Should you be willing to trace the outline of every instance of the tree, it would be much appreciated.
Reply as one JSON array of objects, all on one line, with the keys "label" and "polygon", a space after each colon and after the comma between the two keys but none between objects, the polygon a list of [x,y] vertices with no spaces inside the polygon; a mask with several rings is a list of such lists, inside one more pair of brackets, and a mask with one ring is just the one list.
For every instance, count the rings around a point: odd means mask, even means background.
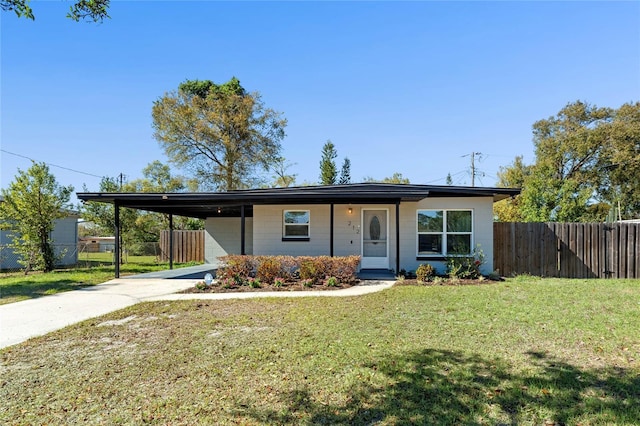
[{"label": "tree", "polygon": [[279,157],[274,163],[272,167],[273,173],[274,173],[273,178],[274,179],[273,184],[274,187],[289,187],[295,184],[297,174],[288,174],[287,171],[293,164],[291,163],[287,163],[285,157]]},{"label": "tree", "polygon": [[[524,164],[522,156],[517,156],[512,164],[507,167],[500,167],[498,174],[498,181],[497,186],[507,188],[522,188],[531,173],[531,167]],[[519,222],[524,221],[521,204],[522,202],[520,195],[510,198],[494,203],[493,208],[495,220],[502,222]]]},{"label": "tree", "polygon": [[640,218],[640,170],[640,102],[624,104],[616,111],[612,121],[606,128],[609,146],[600,157],[597,166],[598,173],[601,177],[599,188],[600,197],[610,205],[619,210],[619,216],[629,219]]},{"label": "tree", "polygon": [[173,164],[189,169],[205,189],[230,190],[254,187],[260,179],[257,175],[258,169],[268,170],[280,156],[281,142],[285,135],[286,119],[282,118],[282,114],[264,106],[259,93],[247,93],[235,77],[226,83],[218,85],[210,81],[188,80],[180,84],[178,90],[167,94],[155,101],[152,110],[154,135]]},{"label": "tree", "polygon": [[[106,18],[111,18],[108,14],[108,9],[110,5],[110,0],[79,0],[71,5],[66,17],[77,22],[81,20],[84,21],[102,22]],[[29,4],[29,0],[0,0],[0,8],[4,11],[13,11],[19,17],[24,17],[28,19],[35,20],[35,16]]]},{"label": "tree", "polygon": [[453,185],[453,182],[452,177],[450,173],[448,173],[445,182],[445,184],[449,186]]},{"label": "tree", "polygon": [[13,240],[12,247],[21,257],[20,263],[25,267],[25,274],[33,269],[48,272],[53,270],[55,266],[56,256],[51,236],[56,220],[66,216],[69,208],[70,195],[73,191],[73,186],[60,186],[46,164],[34,162],[32,166],[26,171],[19,170],[15,180],[9,185],[8,189],[2,189],[3,202],[0,202],[0,220],[4,228],[9,230]]},{"label": "tree", "polygon": [[[522,193],[513,200],[496,203],[497,217],[502,220],[583,222],[588,221],[602,221],[608,216],[607,209],[620,210],[618,217],[631,218],[640,216],[640,183],[637,178],[640,173],[640,103],[624,104],[619,109],[601,108],[579,101],[566,105],[556,116],[536,122],[533,126],[533,137],[536,157],[533,165],[525,166],[518,157],[513,165],[502,170],[500,185],[522,187]],[[510,210],[498,211],[504,205],[510,205]]]},{"label": "tree", "polygon": [[338,178],[338,174],[335,162],[335,158],[337,157],[337,152],[333,143],[329,139],[323,146],[320,164],[320,185],[335,185]]},{"label": "tree", "polygon": [[409,184],[411,180],[403,177],[402,173],[396,172],[390,177],[386,177],[381,180],[378,180],[371,177],[365,177],[364,182],[376,183],[380,183],[403,184]]},{"label": "tree", "polygon": [[341,170],[339,183],[342,185],[351,183],[351,175],[350,171],[351,163],[349,159],[346,156],[343,162]]}]

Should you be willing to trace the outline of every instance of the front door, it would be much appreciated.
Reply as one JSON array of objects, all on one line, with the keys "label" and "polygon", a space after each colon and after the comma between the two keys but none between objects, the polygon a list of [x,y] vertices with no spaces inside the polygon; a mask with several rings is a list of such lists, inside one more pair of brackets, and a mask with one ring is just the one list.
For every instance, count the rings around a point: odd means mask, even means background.
[{"label": "front door", "polygon": [[388,210],[384,209],[362,209],[362,250],[361,269],[389,269],[388,230]]}]

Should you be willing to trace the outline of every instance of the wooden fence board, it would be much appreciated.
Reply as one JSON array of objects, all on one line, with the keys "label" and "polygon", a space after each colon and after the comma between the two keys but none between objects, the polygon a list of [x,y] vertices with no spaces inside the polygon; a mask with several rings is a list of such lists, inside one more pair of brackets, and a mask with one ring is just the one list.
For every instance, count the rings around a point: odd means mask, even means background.
[{"label": "wooden fence board", "polygon": [[494,223],[494,268],[506,276],[528,273],[534,275],[549,277],[582,278],[640,278],[640,224],[635,223],[593,224],[563,223]]}]

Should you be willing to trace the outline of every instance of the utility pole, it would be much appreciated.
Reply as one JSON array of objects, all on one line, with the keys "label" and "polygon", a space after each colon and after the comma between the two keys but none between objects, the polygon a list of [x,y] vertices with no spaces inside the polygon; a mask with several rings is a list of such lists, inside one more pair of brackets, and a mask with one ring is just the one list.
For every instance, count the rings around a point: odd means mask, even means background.
[{"label": "utility pole", "polygon": [[[476,171],[475,162],[475,157],[478,156],[479,160],[482,154],[479,152],[472,152],[470,156],[471,158],[471,186],[475,188],[475,177],[477,173]],[[462,156],[466,158],[467,155]]]}]

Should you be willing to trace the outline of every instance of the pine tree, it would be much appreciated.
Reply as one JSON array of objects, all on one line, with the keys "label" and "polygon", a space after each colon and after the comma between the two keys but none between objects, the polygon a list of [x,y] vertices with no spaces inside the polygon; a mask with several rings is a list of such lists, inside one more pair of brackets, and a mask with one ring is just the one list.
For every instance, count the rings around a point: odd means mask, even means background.
[{"label": "pine tree", "polygon": [[351,179],[350,168],[351,163],[348,157],[345,157],[342,166],[339,183],[340,184],[342,185],[351,183]]},{"label": "pine tree", "polygon": [[335,185],[337,181],[338,175],[335,160],[337,153],[334,145],[329,139],[323,147],[322,152],[322,157],[320,163],[320,185]]}]

